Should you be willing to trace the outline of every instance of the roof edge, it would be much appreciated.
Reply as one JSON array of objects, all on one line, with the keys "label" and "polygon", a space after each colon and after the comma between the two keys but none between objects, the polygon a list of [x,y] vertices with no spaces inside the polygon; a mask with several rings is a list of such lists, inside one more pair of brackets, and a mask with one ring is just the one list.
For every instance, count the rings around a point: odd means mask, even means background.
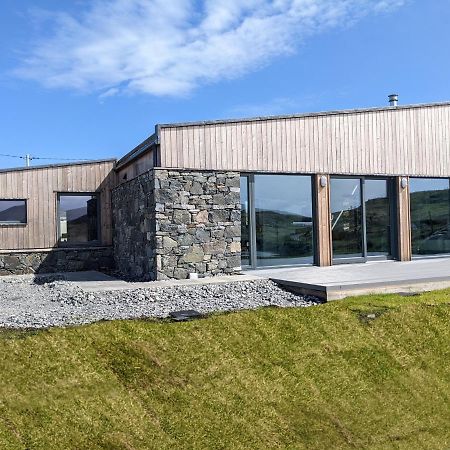
[{"label": "roof edge", "polygon": [[118,170],[124,167],[129,164],[137,158],[148,151],[154,146],[158,144],[158,133],[156,132],[150,136],[117,161],[116,170]]},{"label": "roof edge", "polygon": [[284,115],[259,116],[247,118],[225,119],[185,122],[162,124],[157,125],[160,128],[170,128],[194,126],[198,126],[215,125],[245,122],[253,122],[265,120],[293,119],[300,118],[316,117],[338,115],[357,114],[369,112],[390,111],[411,109],[450,106],[450,101],[442,102],[404,105],[379,107],[363,108],[338,110],[325,111]]},{"label": "roof edge", "polygon": [[118,160],[115,158],[111,158],[107,159],[103,159],[86,161],[76,161],[68,163],[61,163],[42,165],[33,166],[25,167],[27,166],[21,167],[5,168],[1,169],[0,167],[0,173],[22,171],[37,170],[51,168],[66,167],[71,166],[86,165],[104,163],[110,162],[115,164]]}]

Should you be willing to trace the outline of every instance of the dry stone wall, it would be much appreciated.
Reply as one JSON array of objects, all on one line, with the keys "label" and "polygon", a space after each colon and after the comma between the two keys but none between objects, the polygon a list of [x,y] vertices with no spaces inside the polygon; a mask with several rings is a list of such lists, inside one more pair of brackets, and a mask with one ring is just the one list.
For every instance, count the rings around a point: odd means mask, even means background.
[{"label": "dry stone wall", "polygon": [[112,247],[90,247],[86,248],[58,248],[47,250],[35,250],[3,251],[0,254],[0,276],[8,275],[53,273],[60,272],[68,272],[92,270],[106,271],[110,271],[114,269],[114,264],[113,251]]},{"label": "dry stone wall", "polygon": [[113,191],[112,200],[114,256],[117,270],[126,277],[133,280],[154,280],[156,277],[154,264],[155,260],[155,213],[154,190],[154,171],[149,171],[119,186]]},{"label": "dry stone wall", "polygon": [[240,178],[238,172],[211,172],[163,170],[155,170],[156,246],[156,267],[158,279],[175,278],[180,279],[187,278],[190,273],[213,275],[235,272],[240,266],[240,241],[241,233],[240,210]]},{"label": "dry stone wall", "polygon": [[240,243],[241,233],[240,210],[240,178],[238,172],[197,171],[154,169],[116,188],[113,197],[113,210],[115,234],[115,250],[117,267],[127,276],[137,279],[183,279],[194,273],[207,276],[232,273],[240,269],[241,250]]}]

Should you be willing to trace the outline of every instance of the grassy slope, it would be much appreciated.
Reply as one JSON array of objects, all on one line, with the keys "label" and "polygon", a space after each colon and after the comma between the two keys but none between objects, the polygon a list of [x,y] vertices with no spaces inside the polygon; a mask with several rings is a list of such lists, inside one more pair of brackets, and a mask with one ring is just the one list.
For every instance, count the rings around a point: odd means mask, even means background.
[{"label": "grassy slope", "polygon": [[[133,448],[205,448],[212,449],[287,448],[298,449],[373,448],[377,449],[450,448],[450,290],[415,297],[381,296],[355,298],[314,308],[292,310],[270,309],[216,316],[186,324],[156,323],[140,321],[101,323],[89,326],[32,333],[0,332],[0,449]],[[364,319],[372,310],[382,314],[375,320]]]}]

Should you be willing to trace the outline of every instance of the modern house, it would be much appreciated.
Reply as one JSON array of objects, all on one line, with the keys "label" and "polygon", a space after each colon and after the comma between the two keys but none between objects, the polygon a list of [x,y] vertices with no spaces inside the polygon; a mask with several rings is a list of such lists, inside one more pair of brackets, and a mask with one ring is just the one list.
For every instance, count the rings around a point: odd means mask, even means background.
[{"label": "modern house", "polygon": [[116,268],[128,277],[149,279],[186,278],[191,272],[208,275],[234,272],[239,269],[313,264],[322,266],[382,259],[408,260],[450,254],[450,103],[398,106],[394,97],[389,107],[250,119],[158,125],[153,135],[119,160],[5,170],[0,171],[0,273]]}]

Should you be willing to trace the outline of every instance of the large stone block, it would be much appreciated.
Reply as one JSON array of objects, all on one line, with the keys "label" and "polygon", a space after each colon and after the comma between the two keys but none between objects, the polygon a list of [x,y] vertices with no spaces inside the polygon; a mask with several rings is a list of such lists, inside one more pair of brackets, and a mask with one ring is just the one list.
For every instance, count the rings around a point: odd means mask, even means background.
[{"label": "large stone block", "polygon": [[203,244],[203,248],[204,254],[213,255],[220,255],[224,254],[226,247],[226,242],[221,240],[217,240]]},{"label": "large stone block", "polygon": [[194,263],[203,261],[204,255],[204,253],[203,249],[200,245],[194,244],[187,251],[182,258],[182,261],[186,263]]}]

